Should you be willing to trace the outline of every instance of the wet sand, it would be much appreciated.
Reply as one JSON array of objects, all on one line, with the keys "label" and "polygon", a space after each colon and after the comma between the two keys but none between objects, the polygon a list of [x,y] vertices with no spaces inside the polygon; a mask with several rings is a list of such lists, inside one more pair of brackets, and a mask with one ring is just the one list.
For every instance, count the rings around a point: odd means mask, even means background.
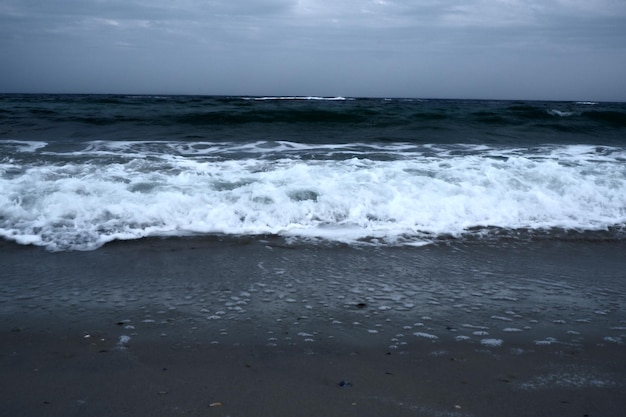
[{"label": "wet sand", "polygon": [[7,416],[598,416],[622,416],[626,403],[623,393],[626,382],[626,323],[623,261],[624,243],[543,242],[513,248],[472,245],[419,248],[294,247],[272,240],[234,241],[178,239],[117,243],[92,252],[49,253],[40,249],[3,243],[0,252],[0,341],[2,384],[0,391],[0,415]]}]

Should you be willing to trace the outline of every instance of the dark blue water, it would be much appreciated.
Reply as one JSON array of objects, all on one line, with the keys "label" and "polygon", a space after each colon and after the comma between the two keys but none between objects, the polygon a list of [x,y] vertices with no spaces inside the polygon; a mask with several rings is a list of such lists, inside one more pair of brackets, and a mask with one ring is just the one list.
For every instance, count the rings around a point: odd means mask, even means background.
[{"label": "dark blue water", "polygon": [[604,145],[624,145],[626,132],[626,103],[442,100],[342,98],[279,98],[257,97],[56,95],[1,95],[0,100],[0,139],[76,142],[95,140],[235,141],[280,140],[308,143],[386,142],[499,144],[516,146],[551,143],[562,144],[580,143]]}]

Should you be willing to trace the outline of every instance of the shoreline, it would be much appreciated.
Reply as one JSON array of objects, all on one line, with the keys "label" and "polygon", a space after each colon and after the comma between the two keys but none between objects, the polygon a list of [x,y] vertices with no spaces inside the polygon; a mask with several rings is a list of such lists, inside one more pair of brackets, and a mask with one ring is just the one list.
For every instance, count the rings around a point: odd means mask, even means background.
[{"label": "shoreline", "polygon": [[0,393],[0,414],[24,416],[67,415],[129,416],[215,415],[222,416],[523,416],[618,416],[626,405],[622,392],[626,383],[625,347],[626,315],[623,308],[626,284],[621,270],[624,243],[547,242],[509,247],[473,245],[383,249],[357,249],[349,247],[284,247],[268,241],[226,242],[197,239],[170,239],[115,243],[92,252],[52,252],[2,242],[0,282],[1,370],[9,383]]}]

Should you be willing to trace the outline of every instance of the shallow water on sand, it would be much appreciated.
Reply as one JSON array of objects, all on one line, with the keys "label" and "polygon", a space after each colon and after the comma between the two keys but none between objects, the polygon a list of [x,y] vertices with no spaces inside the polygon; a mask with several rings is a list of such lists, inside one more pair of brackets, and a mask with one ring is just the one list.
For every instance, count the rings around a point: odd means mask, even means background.
[{"label": "shallow water on sand", "polygon": [[141,342],[143,336],[158,334],[184,346],[208,344],[255,345],[282,348],[325,349],[329,346],[378,346],[400,351],[427,344],[465,343],[480,348],[511,350],[544,347],[622,345],[626,340],[626,279],[622,259],[625,243],[554,242],[550,241],[497,247],[480,244],[441,245],[416,248],[356,248],[337,245],[321,246],[292,246],[281,240],[158,239],[112,244],[93,252],[50,253],[37,248],[4,244],[0,255],[4,267],[0,273],[0,314],[15,328],[27,317],[52,317],[59,322],[83,323],[88,333],[89,323],[106,321],[117,326],[121,344]]},{"label": "shallow water on sand", "polygon": [[626,282],[623,269],[624,242],[543,241],[494,246],[476,243],[405,248],[360,248],[338,245],[296,245],[274,239],[154,239],[110,244],[96,251],[51,253],[39,248],[0,243],[0,367],[11,384],[0,392],[0,412],[4,415],[104,415],[127,416],[217,415],[228,416],[396,416],[512,417],[527,416],[618,415],[624,406],[622,391],[626,383],[624,360]]}]

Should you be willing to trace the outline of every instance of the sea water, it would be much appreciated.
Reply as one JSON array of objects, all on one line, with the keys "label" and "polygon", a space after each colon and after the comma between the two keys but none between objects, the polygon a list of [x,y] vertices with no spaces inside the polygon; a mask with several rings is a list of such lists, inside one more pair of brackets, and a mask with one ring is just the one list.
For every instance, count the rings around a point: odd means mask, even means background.
[{"label": "sea water", "polygon": [[395,351],[432,345],[434,355],[452,344],[503,352],[623,345],[626,340],[624,249],[626,245],[626,109],[625,103],[484,101],[299,97],[236,97],[57,95],[0,95],[0,235],[4,240],[0,247],[0,311],[12,328],[28,317],[57,317],[61,323],[78,322],[91,338],[95,327],[109,328],[116,349],[130,349],[155,334],[188,347],[196,343],[247,344],[314,349],[371,344]]},{"label": "sea water", "polygon": [[4,95],[0,97],[0,237],[17,243],[42,246],[52,251],[94,250],[111,241],[174,236],[277,236],[293,242],[386,246],[422,246],[452,239],[624,239],[626,220],[626,103],[537,102],[289,97],[104,96],[100,95]]}]

